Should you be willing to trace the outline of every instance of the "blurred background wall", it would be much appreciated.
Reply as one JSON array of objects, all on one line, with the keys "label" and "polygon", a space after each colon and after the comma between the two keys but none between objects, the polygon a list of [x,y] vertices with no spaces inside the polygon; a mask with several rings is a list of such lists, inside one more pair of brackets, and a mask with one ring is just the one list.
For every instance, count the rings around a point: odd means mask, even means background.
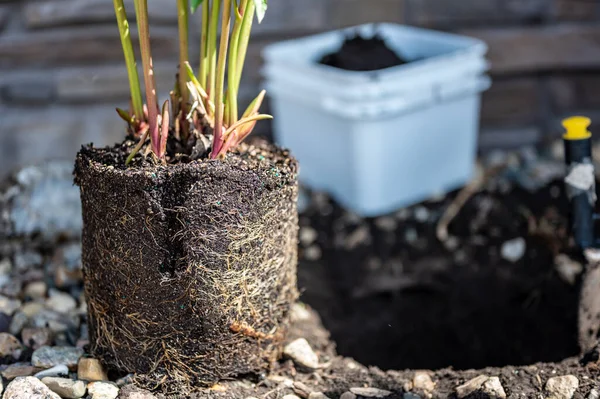
[{"label": "blurred background wall", "polygon": [[[534,144],[560,135],[560,117],[580,111],[600,121],[600,0],[271,0],[266,20],[255,29],[242,90],[243,103],[257,93],[260,83],[261,48],[267,43],[365,22],[395,22],[462,33],[483,39],[490,45],[489,59],[492,63],[493,87],[483,95],[481,149]],[[0,0],[0,175],[21,164],[52,158],[71,158],[82,143],[109,144],[123,138],[123,125],[114,111],[115,106],[125,106],[128,98],[128,84],[111,0]],[[166,93],[172,87],[177,60],[177,33],[175,0],[150,0],[151,31],[159,91]],[[198,58],[198,34],[191,43],[192,61]],[[269,123],[259,123],[259,133],[269,135]],[[133,4],[132,0],[125,2],[132,16]],[[197,33],[199,23],[193,22],[192,27]]]}]

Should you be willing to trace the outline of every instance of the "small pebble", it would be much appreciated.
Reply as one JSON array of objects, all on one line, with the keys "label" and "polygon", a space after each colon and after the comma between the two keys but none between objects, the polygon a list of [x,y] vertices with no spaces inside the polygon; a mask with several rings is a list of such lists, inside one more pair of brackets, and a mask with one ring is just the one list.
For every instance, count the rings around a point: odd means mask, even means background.
[{"label": "small pebble", "polygon": [[34,377],[41,379],[46,377],[67,376],[68,376],[69,372],[69,368],[65,365],[56,365],[56,366],[40,371],[34,375],[36,376]]},{"label": "small pebble", "polygon": [[133,384],[134,378],[134,374],[129,374],[125,376],[115,381],[115,382],[119,388],[120,386],[120,388],[128,385]]},{"label": "small pebble", "polygon": [[72,380],[68,378],[52,377],[45,377],[41,380],[49,389],[58,394],[63,398],[68,399],[76,399],[81,398],[85,395],[86,391],[86,386],[83,381],[78,381]]},{"label": "small pebble", "polygon": [[35,281],[37,282],[32,282],[27,285],[24,290],[24,296],[34,299],[45,299],[47,292],[47,284],[42,281]]},{"label": "small pebble", "polygon": [[43,346],[48,346],[52,344],[52,340],[53,332],[48,328],[44,328],[35,327],[31,328],[24,328],[21,333],[22,340],[24,345],[34,349],[38,349]]},{"label": "small pebble", "polygon": [[5,399],[61,399],[59,395],[53,392],[44,384],[38,379],[34,377],[17,377],[8,385],[2,398]]},{"label": "small pebble", "polygon": [[340,399],[356,399],[357,397],[356,395],[351,392],[344,392],[340,397]]},{"label": "small pebble", "polygon": [[520,237],[507,241],[502,244],[501,250],[501,254],[502,258],[508,261],[512,262],[516,262],[521,259],[524,255],[526,250],[526,242],[524,238]]},{"label": "small pebble", "polygon": [[414,219],[421,223],[424,223],[428,221],[430,215],[430,211],[426,208],[422,206],[418,206],[414,211]]},{"label": "small pebble", "polygon": [[44,368],[48,368],[60,365],[65,365],[70,368],[74,369],[77,365],[79,360],[83,355],[83,350],[75,347],[56,346],[54,347],[44,346],[34,351],[32,357],[31,361],[34,366]]},{"label": "small pebble", "polygon": [[0,358],[11,357],[14,359],[18,359],[21,355],[23,347],[18,339],[14,336],[10,334],[6,333],[0,333]]},{"label": "small pebble", "polygon": [[0,295],[0,312],[2,312],[8,315],[13,315],[17,309],[18,310],[21,306],[22,302],[19,300],[10,298],[3,295]]},{"label": "small pebble", "polygon": [[21,311],[22,312],[28,317],[33,317],[40,313],[44,308],[43,304],[38,302],[28,302],[22,306]]},{"label": "small pebble", "polygon": [[14,335],[19,335],[29,320],[26,314],[21,311],[17,311],[13,316],[9,326],[9,332]]},{"label": "small pebble", "polygon": [[351,393],[362,397],[369,398],[384,398],[392,394],[392,392],[386,390],[375,388],[369,387],[365,388],[361,387],[350,388]]},{"label": "small pebble", "polygon": [[412,244],[417,241],[419,237],[417,231],[413,228],[407,228],[405,232],[404,233],[404,238],[407,243]]},{"label": "small pebble", "polygon": [[78,374],[78,379],[88,381],[106,381],[109,379],[106,372],[104,368],[98,359],[92,358],[82,358],[79,360],[77,372]]},{"label": "small pebble", "polygon": [[1,372],[2,377],[8,380],[12,380],[18,377],[22,377],[31,376],[36,373],[40,369],[32,366],[28,363],[15,363],[10,365],[6,369]]},{"label": "small pebble", "polygon": [[299,338],[285,346],[284,350],[284,354],[288,357],[293,360],[296,365],[310,369],[317,369],[319,365],[318,356],[312,349],[307,340],[303,338]]},{"label": "small pebble", "polygon": [[583,272],[583,267],[581,263],[576,261],[572,259],[568,256],[564,254],[559,254],[554,258],[555,268],[562,280],[566,282],[571,285],[574,285],[576,281],[578,276]]},{"label": "small pebble", "polygon": [[545,390],[547,394],[547,399],[571,399],[574,395],[576,391],[579,386],[579,381],[576,376],[570,375],[566,375],[564,376],[560,376],[549,378],[545,386]]},{"label": "small pebble", "polygon": [[50,298],[46,302],[46,306],[50,309],[58,313],[67,313],[72,310],[75,310],[77,306],[76,300],[70,295],[66,293],[60,291],[54,290],[50,290]]},{"label": "small pebble", "polygon": [[90,382],[87,386],[88,393],[91,395],[91,399],[116,399],[119,394],[119,388],[115,385],[111,383],[105,382]]},{"label": "small pebble", "polygon": [[428,372],[424,371],[416,371],[413,380],[413,388],[427,392],[431,392],[435,389],[435,385],[430,376]]},{"label": "small pebble", "polygon": [[380,217],[375,220],[375,225],[381,230],[387,232],[391,232],[395,231],[398,225],[397,221],[394,217],[388,216],[383,216],[385,217]]},{"label": "small pebble", "polygon": [[586,399],[598,399],[600,398],[600,394],[598,390],[596,389],[591,389]]},{"label": "small pebble", "polygon": [[318,236],[318,235],[317,231],[313,228],[308,226],[304,226],[300,228],[299,235],[299,240],[302,245],[307,246],[308,246],[315,242]]},{"label": "small pebble", "polygon": [[288,394],[283,396],[283,399],[301,399],[297,396],[292,394]]},{"label": "small pebble", "polygon": [[309,394],[308,399],[329,399],[324,393],[320,392],[313,392]]},{"label": "small pebble", "polygon": [[293,382],[293,384],[292,388],[295,394],[296,394],[302,398],[308,398],[312,390],[305,385],[304,383],[296,381],[297,382]]},{"label": "small pebble", "polygon": [[309,261],[315,261],[321,259],[322,253],[322,252],[319,246],[315,245],[311,245],[311,246],[305,249],[303,253],[304,255],[304,259],[308,260]]},{"label": "small pebble", "polygon": [[291,310],[290,314],[290,318],[292,322],[298,322],[307,321],[311,319],[311,314],[309,310],[307,309],[306,305],[297,302],[293,304]]},{"label": "small pebble", "polygon": [[345,250],[353,250],[362,245],[369,245],[371,238],[370,233],[368,227],[363,225],[358,227],[347,236],[344,243]]},{"label": "small pebble", "polygon": [[482,391],[491,397],[500,399],[504,399],[507,397],[503,387],[501,384],[499,377],[494,376],[489,378],[483,385]]}]

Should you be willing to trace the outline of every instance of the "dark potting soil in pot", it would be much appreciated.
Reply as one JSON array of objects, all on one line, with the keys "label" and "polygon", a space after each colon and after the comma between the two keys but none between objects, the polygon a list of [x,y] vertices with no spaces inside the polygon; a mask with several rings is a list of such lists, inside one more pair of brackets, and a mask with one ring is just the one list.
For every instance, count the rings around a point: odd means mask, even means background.
[{"label": "dark potting soil in pot", "polygon": [[79,152],[76,163],[76,181],[81,189],[83,216],[82,259],[88,308],[91,351],[113,368],[127,372],[154,373],[156,382],[166,376],[175,381],[210,385],[220,379],[246,373],[267,370],[280,354],[288,322],[290,306],[296,298],[297,218],[297,163],[288,153],[264,142],[254,145],[243,144],[223,160],[200,160],[169,165],[156,165],[138,158],[132,167],[124,167],[128,144],[102,149],[85,147]]},{"label": "dark potting soil in pot", "polygon": [[[580,255],[570,249],[567,231],[567,204],[562,183],[558,181],[534,193],[515,187],[506,194],[485,190],[472,198],[463,208],[449,227],[452,242],[440,243],[435,236],[436,222],[455,194],[436,202],[429,202],[379,219],[362,219],[345,211],[328,198],[316,195],[309,210],[300,218],[302,246],[299,281],[304,300],[319,312],[341,355],[349,356],[366,365],[375,365],[385,369],[453,368],[464,369],[558,361],[579,354],[577,314],[582,262]],[[558,266],[559,259],[573,261],[573,265]],[[508,260],[512,252],[516,259]],[[575,274],[568,278],[569,269]]]},{"label": "dark potting soil in pot", "polygon": [[339,50],[333,53],[328,54],[322,57],[319,63],[338,68],[351,71],[374,71],[404,64],[409,61],[403,59],[391,49],[387,45],[382,37],[378,35],[368,38],[358,35],[354,35],[346,38]]}]

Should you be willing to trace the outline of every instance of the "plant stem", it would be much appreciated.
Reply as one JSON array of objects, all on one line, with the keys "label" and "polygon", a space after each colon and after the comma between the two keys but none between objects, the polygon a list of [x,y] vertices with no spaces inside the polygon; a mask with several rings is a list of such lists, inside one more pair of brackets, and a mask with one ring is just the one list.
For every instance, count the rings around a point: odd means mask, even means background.
[{"label": "plant stem", "polygon": [[213,0],[210,19],[207,49],[208,63],[208,82],[205,88],[209,95],[209,98],[212,103],[215,103],[216,95],[215,90],[216,92],[217,56],[217,34],[218,30],[220,9],[222,0]]},{"label": "plant stem", "polygon": [[210,10],[210,0],[204,0],[202,7],[202,22],[200,60],[199,74],[200,78],[200,83],[204,90],[208,89],[207,88],[209,68],[208,66],[209,62],[208,55],[208,38],[209,32]]},{"label": "plant stem", "polygon": [[227,53],[230,33],[231,19],[232,0],[223,0],[224,5],[223,7],[221,27],[221,36],[218,60],[215,93],[215,108],[216,112],[214,132],[212,151],[211,156],[213,159],[217,157],[222,146],[222,142],[224,109],[223,101],[224,97],[225,72],[227,61]]},{"label": "plant stem", "polygon": [[228,124],[232,125],[236,123],[238,118],[237,89],[236,79],[238,74],[237,70],[238,46],[242,29],[244,11],[246,7],[247,0],[241,0],[240,8],[234,6],[234,16],[235,20],[231,38],[231,43],[229,51],[228,70],[227,72],[228,78],[227,109],[229,113],[228,118]]},{"label": "plant stem", "polygon": [[[184,118],[188,111],[189,93],[187,86],[188,79],[185,65],[189,60],[189,42],[188,38],[189,34],[188,17],[188,0],[177,0],[179,34],[179,87],[181,98],[181,110]],[[188,139],[189,128],[188,124],[182,119],[182,132],[184,141]]]},{"label": "plant stem", "polygon": [[144,121],[143,103],[137,67],[131,39],[130,31],[123,0],[113,0],[115,12],[118,24],[119,31],[124,54],[129,81],[132,106],[132,111],[138,123]]},{"label": "plant stem", "polygon": [[246,8],[243,16],[244,18],[241,31],[237,53],[237,60],[233,60],[236,64],[236,70],[237,74],[236,79],[236,90],[239,90],[241,79],[246,57],[253,21],[255,13],[255,4],[253,0],[244,0],[246,3]]},{"label": "plant stem", "polygon": [[158,127],[158,110],[156,94],[156,89],[151,52],[150,41],[147,0],[135,0],[137,21],[144,76],[145,87],[148,111],[149,132],[151,141],[152,150],[159,159],[163,158],[164,154],[161,154],[160,145],[160,139]]}]

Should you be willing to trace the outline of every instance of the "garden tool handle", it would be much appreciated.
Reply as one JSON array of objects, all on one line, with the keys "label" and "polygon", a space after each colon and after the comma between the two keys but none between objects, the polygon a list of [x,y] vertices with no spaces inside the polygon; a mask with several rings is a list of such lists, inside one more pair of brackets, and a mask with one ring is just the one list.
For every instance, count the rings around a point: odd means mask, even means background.
[{"label": "garden tool handle", "polygon": [[570,210],[571,231],[578,247],[585,249],[597,245],[594,231],[595,215],[594,211],[596,199],[594,167],[592,157],[592,147],[591,134],[588,129],[591,122],[589,118],[576,116],[566,119],[562,122],[567,132],[563,135],[565,150],[565,160],[567,167],[567,175],[565,179],[566,192],[571,205]]}]

